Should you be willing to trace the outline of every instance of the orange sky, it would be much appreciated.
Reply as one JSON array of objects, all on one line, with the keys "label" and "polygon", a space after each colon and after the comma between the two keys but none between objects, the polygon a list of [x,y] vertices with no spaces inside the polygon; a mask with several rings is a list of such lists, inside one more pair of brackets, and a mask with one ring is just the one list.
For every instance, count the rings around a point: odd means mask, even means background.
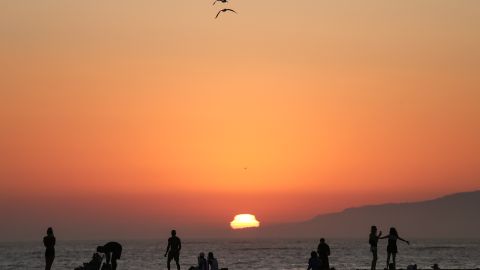
[{"label": "orange sky", "polygon": [[[480,188],[480,13],[480,3],[472,1],[317,1],[232,0],[231,5],[239,14],[222,14],[218,20],[213,19],[219,6],[212,7],[211,1],[46,1],[0,1],[0,195],[5,203],[0,211],[11,213],[19,209],[44,212],[46,225],[50,214],[59,219],[72,212],[58,207],[63,198],[74,198],[82,203],[69,205],[76,213],[94,209],[98,198],[111,198],[111,203],[138,219],[147,219],[156,215],[170,218],[157,223],[184,224],[194,216],[202,223],[228,224],[235,214],[248,211],[256,215],[262,224],[307,219],[317,214],[362,204],[423,199],[454,192]],[[29,221],[15,218],[10,224],[14,228]],[[83,200],[87,195],[97,199]]]}]

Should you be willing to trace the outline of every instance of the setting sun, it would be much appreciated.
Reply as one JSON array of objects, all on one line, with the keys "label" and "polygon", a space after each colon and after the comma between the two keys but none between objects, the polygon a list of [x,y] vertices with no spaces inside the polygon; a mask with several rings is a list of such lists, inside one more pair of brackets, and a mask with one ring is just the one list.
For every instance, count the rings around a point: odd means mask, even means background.
[{"label": "setting sun", "polygon": [[258,221],[254,215],[248,214],[240,214],[235,216],[233,221],[229,222],[232,229],[241,229],[245,228],[258,227],[260,226],[260,222]]}]

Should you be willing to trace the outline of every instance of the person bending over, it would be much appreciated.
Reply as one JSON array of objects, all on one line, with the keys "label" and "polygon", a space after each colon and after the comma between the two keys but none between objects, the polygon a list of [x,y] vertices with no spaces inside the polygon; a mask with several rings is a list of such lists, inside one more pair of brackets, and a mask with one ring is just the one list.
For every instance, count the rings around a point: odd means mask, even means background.
[{"label": "person bending over", "polygon": [[117,260],[120,259],[122,251],[122,245],[117,242],[109,242],[103,246],[98,246],[97,248],[97,252],[105,254],[106,260],[107,265],[111,264],[112,266],[112,270],[116,270],[117,268]]}]

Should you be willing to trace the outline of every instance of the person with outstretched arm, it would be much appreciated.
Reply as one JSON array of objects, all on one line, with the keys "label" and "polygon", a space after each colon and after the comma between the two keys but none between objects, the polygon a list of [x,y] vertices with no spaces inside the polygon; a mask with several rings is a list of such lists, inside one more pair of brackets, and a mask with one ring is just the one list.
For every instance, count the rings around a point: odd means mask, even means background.
[{"label": "person with outstretched arm", "polygon": [[181,240],[176,235],[176,230],[172,230],[171,232],[171,236],[168,240],[168,243],[166,251],[164,256],[167,257],[167,269],[170,270],[170,264],[173,258],[175,261],[177,267],[177,270],[180,270],[179,258],[180,254],[181,246]]},{"label": "person with outstretched arm", "polygon": [[371,231],[369,237],[370,250],[372,253],[373,258],[372,259],[371,266],[371,270],[376,270],[377,254],[377,247],[378,241],[380,238],[382,234],[381,230],[377,235],[377,227],[375,226],[371,226]]},{"label": "person with outstretched arm", "polygon": [[112,266],[112,270],[116,270],[117,268],[117,260],[120,259],[122,251],[122,245],[117,242],[109,242],[103,246],[98,246],[97,248],[97,252],[106,254],[105,255],[107,265],[111,264]]},{"label": "person with outstretched arm", "polygon": [[397,228],[391,227],[388,235],[381,237],[379,237],[379,239],[383,239],[388,238],[387,251],[387,269],[390,269],[389,265],[390,259],[390,257],[392,257],[393,265],[393,269],[396,269],[396,255],[398,251],[397,246],[397,240],[403,241],[409,245],[409,241],[406,240],[400,237],[396,229]]}]

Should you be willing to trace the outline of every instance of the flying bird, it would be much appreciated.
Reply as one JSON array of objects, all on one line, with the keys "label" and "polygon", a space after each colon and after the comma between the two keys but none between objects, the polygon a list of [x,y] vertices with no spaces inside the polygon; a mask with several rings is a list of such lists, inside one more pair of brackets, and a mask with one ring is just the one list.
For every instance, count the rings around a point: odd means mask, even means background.
[{"label": "flying bird", "polygon": [[218,16],[221,14],[219,13],[230,11],[234,13],[238,13],[232,9],[225,8],[227,9],[223,9],[218,12],[215,18],[215,19],[219,17]]},{"label": "flying bird", "polygon": [[227,0],[215,0],[212,5],[215,5],[217,1],[218,2],[226,3],[229,1]]}]

